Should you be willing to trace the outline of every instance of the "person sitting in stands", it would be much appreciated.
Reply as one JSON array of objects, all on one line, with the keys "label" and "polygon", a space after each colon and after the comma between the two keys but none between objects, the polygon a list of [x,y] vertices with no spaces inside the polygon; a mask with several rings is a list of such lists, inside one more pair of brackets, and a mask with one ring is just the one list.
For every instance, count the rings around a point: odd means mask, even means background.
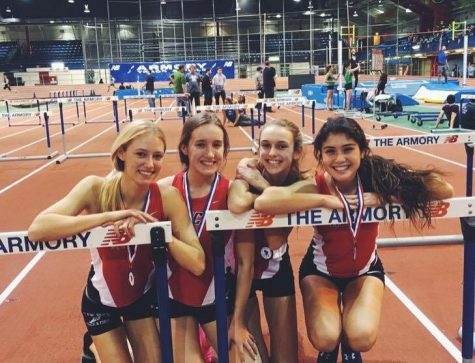
[{"label": "person sitting in stands", "polygon": [[475,99],[470,99],[470,102],[464,105],[462,109],[461,122],[461,124],[462,128],[475,130]]},{"label": "person sitting in stands", "polygon": [[[246,115],[245,108],[239,109],[231,109],[223,110],[223,124],[226,124],[226,120],[227,121],[231,122],[233,126],[250,126],[252,123],[251,119]],[[231,97],[226,97],[225,104],[245,104],[245,95],[239,95],[237,101],[233,101]]]},{"label": "person sitting in stands", "polygon": [[438,116],[436,121],[435,128],[438,128],[439,124],[441,123],[444,116],[444,114],[449,122],[449,128],[459,128],[459,106],[455,102],[455,95],[451,94],[447,96],[447,100]]},{"label": "person sitting in stands", "polygon": [[119,87],[119,90],[125,90],[126,88],[123,82],[122,81]]}]

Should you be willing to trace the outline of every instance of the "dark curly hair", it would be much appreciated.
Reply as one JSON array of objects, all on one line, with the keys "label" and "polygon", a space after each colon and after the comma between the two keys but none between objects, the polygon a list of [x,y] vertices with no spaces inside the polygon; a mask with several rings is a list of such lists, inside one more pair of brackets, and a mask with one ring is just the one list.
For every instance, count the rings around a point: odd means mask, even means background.
[{"label": "dark curly hair", "polygon": [[321,165],[322,158],[322,146],[331,134],[344,134],[356,142],[363,156],[358,172],[360,176],[365,191],[377,193],[382,203],[389,204],[396,202],[400,203],[407,216],[416,227],[431,226],[431,217],[429,205],[432,200],[439,198],[434,190],[436,185],[442,179],[443,173],[435,169],[418,170],[385,158],[372,154],[363,130],[355,120],[343,117],[330,117],[319,131],[314,141],[314,155]]}]

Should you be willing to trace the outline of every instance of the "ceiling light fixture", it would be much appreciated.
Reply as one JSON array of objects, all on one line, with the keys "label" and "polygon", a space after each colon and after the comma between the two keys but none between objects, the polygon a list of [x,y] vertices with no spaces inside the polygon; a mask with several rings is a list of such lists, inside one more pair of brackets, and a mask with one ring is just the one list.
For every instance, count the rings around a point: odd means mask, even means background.
[{"label": "ceiling light fixture", "polygon": [[165,5],[166,3],[166,1],[165,0],[161,0],[160,3],[161,5]]},{"label": "ceiling light fixture", "polygon": [[383,0],[379,0],[378,2],[378,6],[381,6],[379,7],[383,6],[382,1]]},{"label": "ceiling light fixture", "polygon": [[354,10],[353,17],[358,17],[358,14],[356,10]]},{"label": "ceiling light fixture", "polygon": [[11,13],[11,10],[9,6],[7,6],[5,10],[7,13]]},{"label": "ceiling light fixture", "polygon": [[68,0],[68,3],[72,3],[71,4],[75,3],[75,0]]},{"label": "ceiling light fixture", "polygon": [[407,13],[412,13],[412,10],[408,8],[406,8],[405,11]]},{"label": "ceiling light fixture", "polygon": [[239,4],[238,0],[236,0],[236,11],[240,11],[241,9],[239,5]]},{"label": "ceiling light fixture", "polygon": [[84,13],[90,13],[90,8],[89,10],[88,4],[84,4]]},{"label": "ceiling light fixture", "polygon": [[276,18],[280,18],[283,16],[281,14],[277,14],[276,17]]}]

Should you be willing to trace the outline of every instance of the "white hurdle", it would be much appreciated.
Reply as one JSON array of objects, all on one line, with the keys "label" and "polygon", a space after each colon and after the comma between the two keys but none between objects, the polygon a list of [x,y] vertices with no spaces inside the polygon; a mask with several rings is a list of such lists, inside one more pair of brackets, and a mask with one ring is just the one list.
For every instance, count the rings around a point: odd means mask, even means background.
[{"label": "white hurdle", "polygon": [[[52,150],[50,137],[49,124],[49,117],[53,114],[50,112],[15,112],[11,113],[0,113],[0,119],[20,118],[29,117],[39,117],[41,121],[41,115],[44,119],[45,136],[47,148],[47,153],[44,155],[16,156],[7,156],[12,154],[16,151],[23,149],[31,145],[31,144],[23,146],[14,150],[10,151],[0,154],[0,162],[9,161],[37,160],[51,159],[59,154],[58,152]],[[33,125],[37,127],[40,125]]]}]

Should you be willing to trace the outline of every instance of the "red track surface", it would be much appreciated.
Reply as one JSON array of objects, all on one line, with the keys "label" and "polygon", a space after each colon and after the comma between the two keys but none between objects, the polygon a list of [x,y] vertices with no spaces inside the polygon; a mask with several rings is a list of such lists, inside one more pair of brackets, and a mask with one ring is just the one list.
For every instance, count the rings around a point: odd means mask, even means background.
[{"label": "red track surface", "polygon": [[[0,344],[0,362],[77,362],[80,357],[84,326],[80,312],[80,300],[89,267],[89,255],[86,250],[45,254],[0,306],[0,326],[2,333]],[[462,246],[448,246],[383,248],[380,252],[388,276],[442,332],[460,350],[460,344],[455,335],[461,322],[462,268]],[[0,231],[25,230],[38,212],[63,196],[81,178],[90,174],[106,175],[111,169],[109,158],[70,159],[59,165],[53,163],[17,184],[12,184],[51,161],[47,160],[0,162]],[[387,287],[379,338],[374,348],[363,356],[366,362],[449,362],[454,360],[436,339],[419,322]],[[448,160],[465,165],[464,145],[442,145],[431,147],[375,149],[376,153],[421,167],[432,165],[448,173],[447,179],[455,186],[457,196],[463,196],[465,188],[465,167],[451,164]],[[71,150],[91,138],[97,138],[77,149],[75,153],[107,152],[116,133],[111,120],[110,124],[80,124],[67,127],[66,136],[67,149]],[[44,127],[8,127],[3,120],[0,124],[0,154],[27,144],[44,137]],[[460,229],[458,220],[437,221],[434,228],[419,232],[405,224],[396,224],[393,230],[385,225],[381,226],[381,237],[420,235],[460,234]],[[35,255],[0,256],[0,295]],[[311,237],[311,228],[297,228],[291,234],[291,253],[295,276]],[[314,362],[316,354],[306,337],[300,293],[298,292],[298,319],[300,339],[300,361],[306,363]],[[181,121],[176,119],[162,121],[169,149],[175,149],[178,142]],[[113,120],[110,103],[88,105],[88,119]],[[374,131],[368,121],[360,121],[368,135],[402,135],[418,133],[392,126],[382,131]],[[249,140],[239,128],[228,128],[233,147],[251,145]],[[223,172],[232,179],[237,161],[249,154],[244,152],[231,152]],[[166,156],[162,177],[180,171],[178,156],[174,154]],[[301,117],[299,108],[282,108],[270,117],[288,118],[300,124]],[[45,141],[41,141],[12,155],[37,155],[46,153]],[[62,152],[59,125],[51,128],[53,149]],[[315,165],[312,150],[308,146],[303,166],[309,168]],[[65,114],[68,121],[76,121],[76,107],[67,107]],[[317,129],[329,113],[320,110],[317,114]],[[310,118],[306,118],[305,133],[311,136]],[[417,149],[447,159],[442,160],[417,152]],[[145,101],[134,101],[128,107],[144,106]],[[52,122],[58,121],[59,115],[52,115]],[[118,116],[124,117],[122,104]],[[103,135],[97,136],[108,128]]]}]

